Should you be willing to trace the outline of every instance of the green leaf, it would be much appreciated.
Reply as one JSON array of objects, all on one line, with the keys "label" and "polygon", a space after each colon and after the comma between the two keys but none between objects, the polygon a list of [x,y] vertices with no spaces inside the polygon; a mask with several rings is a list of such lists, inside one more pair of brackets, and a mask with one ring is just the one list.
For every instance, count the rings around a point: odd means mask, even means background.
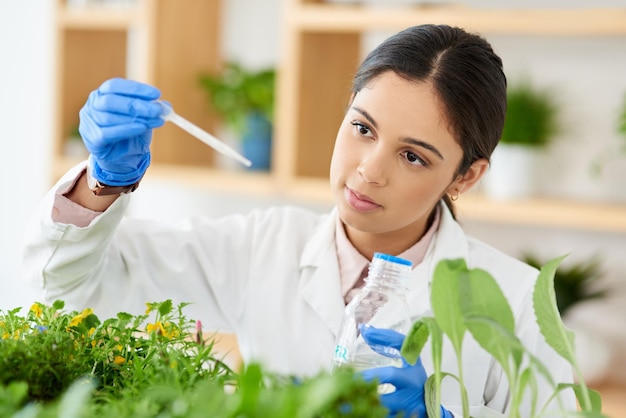
[{"label": "green leaf", "polygon": [[542,267],[535,285],[533,295],[533,305],[538,326],[547,343],[562,357],[573,365],[576,363],[574,333],[566,328],[563,323],[557,307],[554,286],[554,276],[559,265],[566,256],[562,256],[549,261]]},{"label": "green leaf", "polygon": [[160,303],[158,309],[159,313],[161,316],[165,316],[169,314],[172,310],[173,306],[172,301],[173,300],[169,299],[165,301]]},{"label": "green leaf", "polygon": [[460,283],[461,291],[461,309],[466,325],[476,341],[500,363],[509,377],[511,372],[509,360],[512,353],[516,354],[513,358],[517,366],[521,360],[521,345],[515,336],[515,321],[513,313],[507,300],[494,278],[486,271],[479,269],[472,269],[469,273],[467,279]]},{"label": "green leaf", "polygon": [[431,290],[431,303],[435,318],[440,328],[448,337],[451,341],[457,352],[460,352],[464,335],[466,329],[464,323],[460,305],[460,293],[456,290],[460,289],[460,282],[469,278],[468,270],[464,259],[455,259],[453,260],[443,260],[439,262],[435,269]]},{"label": "green leaf", "polygon": [[59,416],[66,418],[79,418],[81,410],[87,403],[90,395],[95,386],[95,384],[89,379],[79,379],[76,383],[72,384],[66,393],[62,396],[59,407]]},{"label": "green leaf", "polygon": [[402,345],[401,349],[401,353],[404,358],[409,364],[414,365],[421,354],[422,350],[428,339],[429,333],[428,325],[421,319],[419,319],[413,324]]},{"label": "green leaf", "polygon": [[[436,376],[433,374],[427,378],[424,386],[425,406],[426,404],[427,416],[430,418],[440,417],[441,413],[441,409],[440,408],[441,404],[440,400],[440,396],[437,396],[437,392],[439,391],[439,386],[437,382]],[[448,373],[442,373],[441,379],[446,377],[450,377],[456,380],[460,385],[461,383],[458,377],[452,374]]]},{"label": "green leaf", "polygon": [[584,392],[585,387],[588,392],[591,403],[591,409],[588,411],[582,411],[587,412],[594,414],[601,414],[596,416],[601,416],[602,404],[601,395],[596,391],[592,389],[587,388],[580,384],[576,383],[560,383],[557,388],[558,392],[571,388],[574,392],[577,399],[581,405],[583,404]]},{"label": "green leaf", "polygon": [[65,304],[65,302],[61,300],[57,300],[53,302],[52,307],[56,310],[61,310],[64,308]]},{"label": "green leaf", "polygon": [[498,322],[491,318],[483,316],[470,316],[464,320],[471,334],[481,347],[494,357],[503,368],[509,379],[512,379],[512,373],[511,364],[509,360],[513,360],[515,367],[519,366],[524,350],[523,346],[516,336]]}]

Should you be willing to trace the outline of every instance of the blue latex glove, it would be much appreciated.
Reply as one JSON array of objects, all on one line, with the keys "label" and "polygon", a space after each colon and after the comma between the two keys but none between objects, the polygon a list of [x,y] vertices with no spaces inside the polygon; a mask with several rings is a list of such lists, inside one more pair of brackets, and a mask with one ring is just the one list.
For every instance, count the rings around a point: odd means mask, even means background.
[{"label": "blue latex glove", "polygon": [[[409,417],[428,418],[427,414],[424,395],[424,386],[427,376],[420,358],[415,365],[410,365],[402,358],[403,367],[397,367],[391,366],[369,369],[361,372],[365,380],[370,381],[375,379],[382,384],[391,384],[397,389],[393,392],[381,395],[381,403],[390,410],[389,417],[394,417],[399,415],[403,417]],[[405,336],[395,331],[388,329],[380,329],[365,325],[360,328],[363,338],[376,353],[390,357],[401,358],[400,352]],[[452,414],[441,406],[441,418],[453,418]]]},{"label": "blue latex glove", "polygon": [[163,125],[165,121],[160,117],[163,109],[155,100],[160,97],[160,91],[153,86],[125,79],[115,78],[106,81],[89,95],[88,100],[79,113],[80,118],[79,131],[90,156],[91,174],[102,183],[113,186],[123,186],[136,183],[142,178],[150,163],[150,145],[152,134],[152,129]]}]

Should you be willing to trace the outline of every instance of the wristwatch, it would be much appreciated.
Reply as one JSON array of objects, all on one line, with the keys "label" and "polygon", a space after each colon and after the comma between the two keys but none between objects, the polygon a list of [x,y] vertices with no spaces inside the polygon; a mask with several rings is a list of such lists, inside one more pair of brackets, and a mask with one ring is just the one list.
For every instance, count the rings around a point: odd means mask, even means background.
[{"label": "wristwatch", "polygon": [[94,195],[99,196],[120,195],[121,194],[131,193],[137,189],[141,180],[129,185],[121,186],[113,186],[102,183],[93,176],[90,169],[89,164],[86,170],[87,182],[89,188],[93,193]]},{"label": "wristwatch", "polygon": [[139,181],[133,184],[124,186],[112,186],[104,184],[99,181],[92,176],[88,175],[87,179],[88,181],[88,185],[93,194],[97,196],[103,196],[123,194],[130,193],[136,190],[139,185]]}]

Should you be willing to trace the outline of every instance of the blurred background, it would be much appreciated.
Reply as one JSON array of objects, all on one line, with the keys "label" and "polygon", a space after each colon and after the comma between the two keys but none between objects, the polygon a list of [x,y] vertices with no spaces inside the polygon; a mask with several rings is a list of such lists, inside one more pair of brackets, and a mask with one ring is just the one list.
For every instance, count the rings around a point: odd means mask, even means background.
[{"label": "blurred background", "polygon": [[[0,4],[0,125],[3,129],[0,174],[2,197],[0,220],[0,310],[29,305],[35,296],[19,277],[20,242],[29,217],[45,193],[65,171],[85,156],[80,141],[74,141],[78,110],[89,92],[110,76],[125,76],[156,84],[180,114],[216,134],[260,162],[249,172],[225,161],[171,125],[155,133],[153,165],[133,199],[129,216],[146,216],[169,221],[192,215],[218,216],[262,206],[291,203],[324,212],[333,206],[325,184],[335,131],[348,95],[350,77],[360,58],[389,34],[419,21],[418,12],[483,33],[503,59],[510,87],[530,97],[530,108],[515,108],[519,117],[533,115],[530,121],[520,119],[516,124],[528,127],[537,121],[536,131],[545,134],[542,140],[518,139],[512,131],[505,141],[534,153],[530,174],[521,177],[532,182],[518,185],[514,179],[496,182],[530,157],[507,162],[494,154],[493,170],[474,192],[458,200],[460,220],[471,234],[514,256],[541,263],[567,253],[561,274],[567,321],[579,334],[579,352],[586,374],[592,383],[626,382],[626,124],[620,133],[620,119],[626,115],[626,11],[623,0],[570,0],[566,9],[559,0],[543,1],[456,1],[452,14],[438,13],[449,6],[440,1],[423,3],[392,0],[301,2],[294,0],[199,0],[180,2],[172,0],[3,0]],[[273,106],[277,107],[265,115],[275,136],[266,140],[264,151],[245,149],[247,112]],[[237,110],[223,104],[246,89],[269,88],[277,94]],[[227,63],[235,63],[247,85],[236,85],[226,76]],[[504,175],[494,172],[506,166]]]}]

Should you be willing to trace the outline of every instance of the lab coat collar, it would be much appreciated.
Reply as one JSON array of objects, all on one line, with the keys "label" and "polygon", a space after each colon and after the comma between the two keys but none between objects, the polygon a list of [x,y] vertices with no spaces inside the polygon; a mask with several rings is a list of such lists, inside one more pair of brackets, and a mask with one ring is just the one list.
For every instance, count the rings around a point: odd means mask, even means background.
[{"label": "lab coat collar", "polygon": [[411,317],[415,319],[424,316],[432,316],[430,301],[430,290],[435,268],[440,261],[446,259],[454,259],[459,258],[468,259],[469,249],[467,239],[464,232],[459,224],[453,217],[448,207],[442,201],[441,206],[441,218],[439,227],[433,238],[422,262],[411,273],[407,298]]},{"label": "lab coat collar", "polygon": [[[300,274],[301,280],[300,291],[302,296],[335,335],[337,335],[345,307],[344,301],[341,294],[341,287],[339,277],[339,270],[334,239],[337,215],[336,207],[321,223],[314,234],[305,247],[300,260]],[[441,219],[439,228],[432,240],[423,261],[411,272],[411,281],[409,285],[408,300],[412,317],[418,317],[427,313],[423,307],[430,307],[430,287],[435,268],[441,260],[459,258],[468,259],[468,244],[466,235],[445,204],[441,203]]]},{"label": "lab coat collar", "polygon": [[303,250],[299,266],[301,283],[300,292],[303,298],[326,324],[336,337],[340,327],[345,305],[341,292],[341,287],[339,277],[339,269],[334,238],[337,213],[335,208],[322,222]]}]

